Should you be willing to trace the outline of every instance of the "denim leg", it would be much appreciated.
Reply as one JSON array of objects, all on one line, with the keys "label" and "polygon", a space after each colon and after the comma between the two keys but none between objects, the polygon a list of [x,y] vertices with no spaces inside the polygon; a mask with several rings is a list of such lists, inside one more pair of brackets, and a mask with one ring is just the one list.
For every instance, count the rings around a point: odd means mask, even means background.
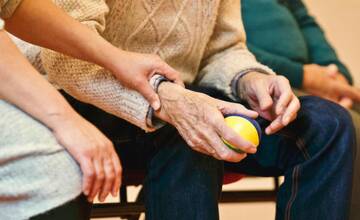
[{"label": "denim leg", "polygon": [[353,158],[355,145],[354,130],[351,118],[346,110],[335,104],[316,97],[300,97],[302,106],[296,121],[275,135],[269,136],[264,135],[258,152],[237,164],[226,164],[227,168],[254,175],[269,176],[285,175],[285,181],[281,187],[278,195],[276,219],[310,220],[314,219],[339,220],[348,219],[352,185]]},{"label": "denim leg", "polygon": [[221,191],[223,172],[223,163],[208,156],[196,152],[189,148],[177,132],[175,128],[169,126],[160,130],[156,136],[154,142],[158,148],[156,155],[152,159],[148,168],[148,173],[145,184],[146,218],[150,220],[166,220],[170,219],[183,220],[214,220],[219,218],[218,207],[218,202]]}]

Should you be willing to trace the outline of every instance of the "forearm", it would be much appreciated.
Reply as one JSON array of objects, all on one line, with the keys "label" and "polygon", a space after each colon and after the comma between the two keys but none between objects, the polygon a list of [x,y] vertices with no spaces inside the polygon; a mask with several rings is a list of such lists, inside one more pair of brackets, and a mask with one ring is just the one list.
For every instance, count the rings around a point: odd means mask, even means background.
[{"label": "forearm", "polygon": [[7,51],[0,54],[0,97],[5,100],[15,105],[49,127],[54,129],[57,119],[74,113],[63,97],[58,93],[56,89],[49,84],[26,60],[11,41],[4,31],[0,31],[0,51]]},{"label": "forearm", "polygon": [[23,0],[22,2],[12,16],[6,20],[6,29],[11,33],[22,39],[34,44],[60,52],[73,57],[95,63],[108,69],[112,69],[112,64],[111,60],[120,53],[120,50],[114,47],[94,31],[69,16],[49,0]]}]

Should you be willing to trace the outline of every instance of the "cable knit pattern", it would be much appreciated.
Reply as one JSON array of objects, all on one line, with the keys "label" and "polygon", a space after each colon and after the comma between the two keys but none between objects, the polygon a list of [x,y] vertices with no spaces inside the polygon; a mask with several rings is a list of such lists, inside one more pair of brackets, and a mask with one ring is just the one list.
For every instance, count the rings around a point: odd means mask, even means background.
[{"label": "cable knit pattern", "polygon": [[[72,16],[98,33],[114,45],[122,49],[137,52],[158,54],[170,65],[180,72],[185,82],[215,87],[227,94],[230,98],[236,99],[231,89],[231,82],[237,74],[246,70],[260,70],[265,73],[274,74],[270,69],[258,63],[254,57],[247,49],[245,43],[245,33],[241,22],[240,1],[236,0],[142,0],[136,1],[124,0],[66,0],[55,0],[55,2]],[[125,119],[147,131],[155,129],[146,123],[146,116],[149,111],[149,106],[145,99],[136,92],[126,89],[109,73],[99,66],[74,59],[52,51],[43,49],[41,53],[42,62],[51,82],[57,85],[81,101],[93,104],[106,111]]]},{"label": "cable knit pattern", "polygon": [[0,0],[0,17],[3,18],[7,18],[11,16],[14,12],[19,4],[20,4],[22,0]]}]

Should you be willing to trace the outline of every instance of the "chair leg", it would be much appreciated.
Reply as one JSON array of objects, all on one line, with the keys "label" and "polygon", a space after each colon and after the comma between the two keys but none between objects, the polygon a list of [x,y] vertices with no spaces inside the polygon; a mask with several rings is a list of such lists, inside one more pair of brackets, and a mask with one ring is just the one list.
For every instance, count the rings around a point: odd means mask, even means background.
[{"label": "chair leg", "polygon": [[[136,199],[136,203],[140,204],[144,204],[144,192],[143,187],[142,187],[139,192]],[[134,215],[128,218],[128,220],[139,220],[141,215],[141,213],[137,215]]]},{"label": "chair leg", "polygon": [[276,194],[279,190],[280,184],[280,177],[274,177],[274,191]]}]

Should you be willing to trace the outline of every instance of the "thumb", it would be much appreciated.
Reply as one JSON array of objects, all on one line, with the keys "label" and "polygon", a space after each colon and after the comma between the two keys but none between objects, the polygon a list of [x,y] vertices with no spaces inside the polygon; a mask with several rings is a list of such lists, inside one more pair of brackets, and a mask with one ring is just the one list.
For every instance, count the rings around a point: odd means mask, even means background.
[{"label": "thumb", "polygon": [[159,110],[161,106],[160,99],[158,95],[153,89],[150,85],[151,84],[147,83],[145,84],[139,88],[138,87],[138,92],[148,101],[151,106],[155,111]]},{"label": "thumb", "polygon": [[155,73],[163,76],[169,80],[174,82],[175,83],[184,87],[184,84],[181,78],[180,73],[168,65],[169,64],[163,63],[165,64],[160,65]]},{"label": "thumb", "polygon": [[218,105],[223,115],[236,114],[240,114],[254,119],[258,117],[258,113],[255,111],[248,109],[242,105],[237,103],[231,103],[229,102],[221,101],[219,105]]},{"label": "thumb", "polygon": [[263,87],[258,87],[258,90],[256,92],[257,101],[258,101],[261,111],[265,111],[272,107],[273,103],[272,97],[270,95],[267,90]]}]

